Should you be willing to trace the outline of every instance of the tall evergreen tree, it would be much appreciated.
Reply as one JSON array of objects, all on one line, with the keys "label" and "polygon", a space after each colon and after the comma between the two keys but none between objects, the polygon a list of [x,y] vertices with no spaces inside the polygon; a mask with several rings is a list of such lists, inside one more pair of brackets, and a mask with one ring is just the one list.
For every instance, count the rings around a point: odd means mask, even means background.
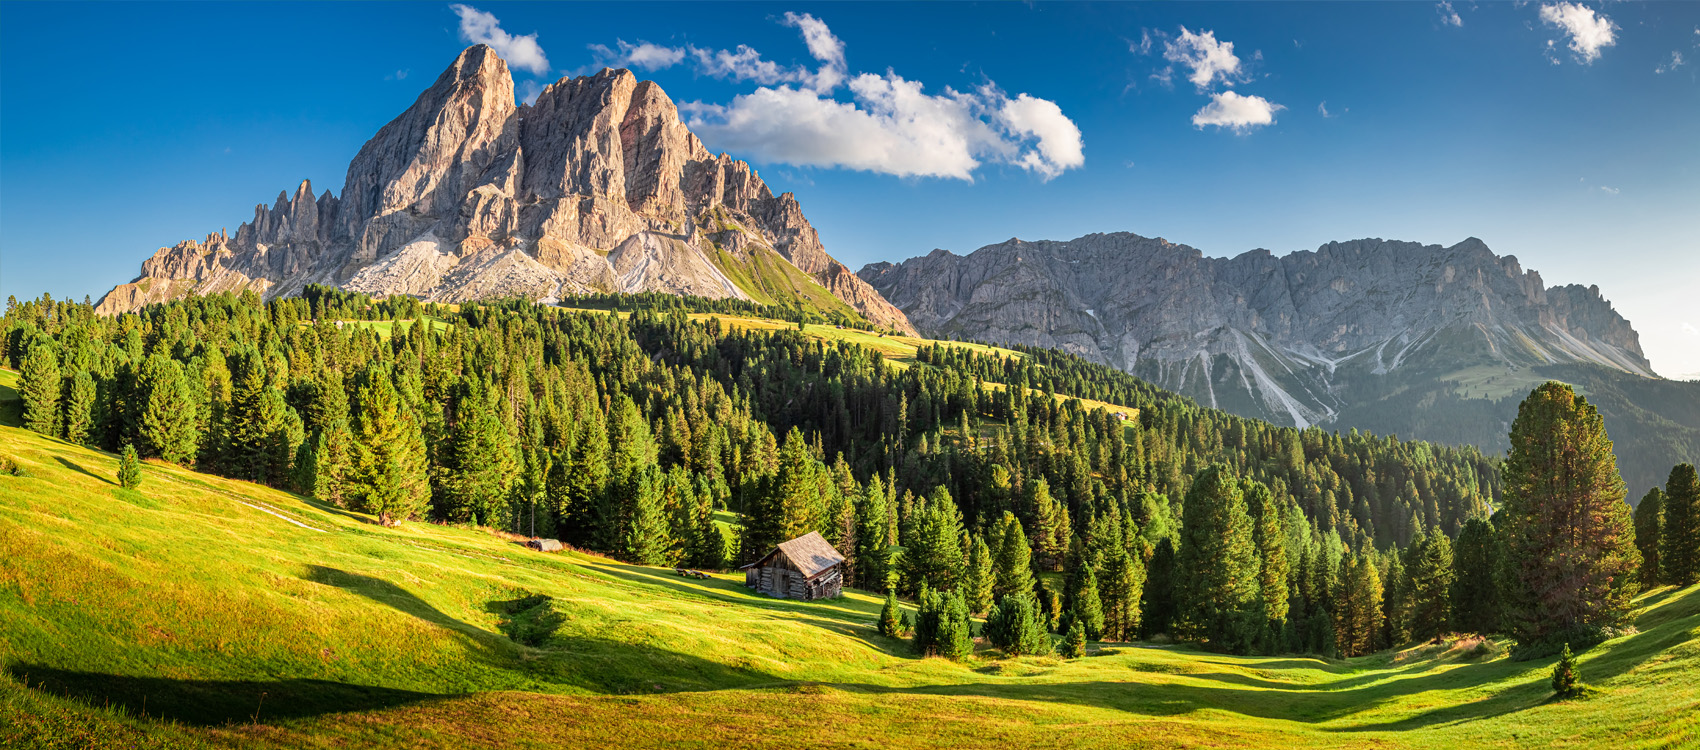
[{"label": "tall evergreen tree", "polygon": [[1406,556],[1415,557],[1415,549],[1422,543],[1420,539],[1402,553],[1397,547],[1386,555],[1386,569],[1381,579],[1383,590],[1383,618],[1384,630],[1378,646],[1395,646],[1408,642],[1411,637],[1411,584],[1403,562]]},{"label": "tall evergreen tree", "polygon": [[1198,475],[1186,496],[1176,569],[1186,573],[1174,582],[1183,637],[1206,643],[1217,649],[1238,648],[1246,614],[1258,602],[1258,564],[1253,536],[1253,525],[1239,484],[1229,468],[1218,463]]},{"label": "tall evergreen tree", "polygon": [[446,476],[442,482],[444,502],[439,514],[451,521],[480,523],[501,527],[507,503],[519,473],[513,443],[497,412],[490,384],[480,377],[464,377],[456,391],[455,416],[444,451]]},{"label": "tall evergreen tree", "polygon": [[1102,582],[1103,640],[1131,641],[1139,631],[1141,614],[1140,604],[1145,570],[1139,558],[1130,555],[1120,547],[1112,549],[1106,557]]},{"label": "tall evergreen tree", "polygon": [[147,358],[142,366],[139,387],[144,403],[140,427],[143,454],[160,457],[169,462],[181,464],[191,462],[196,454],[199,442],[197,404],[181,364],[156,352]]},{"label": "tall evergreen tree", "polygon": [[1062,563],[1072,536],[1071,521],[1067,507],[1053,498],[1044,479],[1040,478],[1028,483],[1027,489],[1033,520],[1033,551],[1035,564],[1044,570],[1053,571],[1058,570]]},{"label": "tall evergreen tree", "polygon": [[1500,623],[1499,602],[1495,572],[1499,563],[1498,544],[1490,521],[1480,518],[1473,518],[1466,522],[1458,537],[1454,553],[1454,576],[1451,591],[1451,604],[1454,629],[1464,632],[1483,634],[1498,632]]},{"label": "tall evergreen tree", "polygon": [[1333,612],[1336,646],[1343,656],[1358,656],[1376,651],[1384,622],[1383,591],[1377,568],[1370,555],[1366,554],[1342,559],[1341,568],[1342,590]]},{"label": "tall evergreen tree", "polygon": [[1664,494],[1660,487],[1652,487],[1643,497],[1635,508],[1633,519],[1637,546],[1641,555],[1640,575],[1643,588],[1656,586],[1662,583],[1662,567],[1660,559],[1660,549],[1662,545],[1664,518]]},{"label": "tall evergreen tree", "polygon": [[62,391],[62,376],[52,340],[39,335],[31,344],[23,361],[20,376],[19,389],[23,405],[23,421],[26,428],[44,435],[55,436],[60,435],[60,402]]},{"label": "tall evergreen tree", "polygon": [[1673,467],[1665,487],[1664,516],[1659,557],[1662,581],[1685,588],[1700,579],[1700,482],[1694,465],[1685,463]]},{"label": "tall evergreen tree", "polygon": [[960,659],[971,655],[973,651],[971,623],[965,602],[959,592],[943,591],[928,589],[921,592],[912,645],[916,654],[940,656],[951,659]]},{"label": "tall evergreen tree", "polygon": [[994,586],[996,579],[993,563],[994,554],[983,537],[975,534],[972,539],[968,563],[964,576],[964,594],[970,613],[976,614],[989,612],[994,600]]},{"label": "tall evergreen tree", "polygon": [[1451,623],[1451,590],[1455,574],[1453,549],[1449,539],[1437,531],[1424,539],[1407,573],[1410,584],[1410,633],[1416,641],[1427,641],[1440,637]]},{"label": "tall evergreen tree", "polygon": [[1063,606],[1068,618],[1083,625],[1088,639],[1096,640],[1101,639],[1105,624],[1096,573],[1087,555],[1084,544],[1077,535],[1072,541],[1065,566],[1064,598]]},{"label": "tall evergreen tree", "polygon": [[964,562],[960,541],[962,530],[960,514],[948,491],[941,486],[934,490],[922,506],[913,512],[913,531],[899,561],[900,578],[905,590],[918,593],[923,586],[937,590],[952,590],[957,587]]},{"label": "tall evergreen tree", "polygon": [[415,416],[403,403],[385,367],[373,365],[358,375],[352,414],[354,418],[351,430],[353,453],[346,489],[354,507],[379,516],[381,522],[387,524],[415,517],[424,509],[429,498],[424,441]]},{"label": "tall evergreen tree", "polygon": [[988,614],[984,630],[988,641],[1007,657],[1051,654],[1054,649],[1048,632],[1042,621],[1038,605],[1031,592],[1003,596]]},{"label": "tall evergreen tree", "polygon": [[64,405],[64,435],[67,441],[81,445],[89,444],[93,439],[92,431],[95,427],[97,388],[94,378],[85,370],[79,370],[67,381]]},{"label": "tall evergreen tree", "polygon": [[993,581],[991,589],[993,597],[1000,599],[1006,596],[1032,593],[1034,589],[1031,552],[1022,525],[1013,513],[1006,512],[991,533],[997,547],[993,552]]},{"label": "tall evergreen tree", "polygon": [[229,474],[241,478],[264,483],[272,481],[278,432],[284,429],[284,402],[269,384],[266,364],[258,349],[250,345],[238,348],[231,356],[231,399],[225,415],[226,432],[220,463]]},{"label": "tall evergreen tree", "polygon": [[856,522],[857,526],[853,578],[855,585],[865,590],[876,591],[886,589],[890,584],[890,545],[888,537],[888,513],[885,487],[879,475],[875,474],[867,484],[856,506]]},{"label": "tall evergreen tree", "polygon": [[1601,628],[1622,621],[1639,586],[1630,512],[1610,442],[1597,409],[1565,384],[1551,382],[1537,388],[1521,404],[1510,434],[1510,450],[1504,465],[1503,532],[1507,549],[1502,586],[1508,628],[1520,644],[1544,644],[1536,648],[1555,648],[1560,640],[1591,640]]},{"label": "tall evergreen tree", "polygon": [[1259,570],[1258,579],[1262,616],[1278,632],[1287,618],[1289,603],[1288,579],[1289,575],[1289,561],[1286,549],[1287,534],[1282,521],[1283,511],[1270,489],[1263,483],[1248,479],[1242,481],[1242,487],[1253,522],[1253,540],[1257,550]]}]

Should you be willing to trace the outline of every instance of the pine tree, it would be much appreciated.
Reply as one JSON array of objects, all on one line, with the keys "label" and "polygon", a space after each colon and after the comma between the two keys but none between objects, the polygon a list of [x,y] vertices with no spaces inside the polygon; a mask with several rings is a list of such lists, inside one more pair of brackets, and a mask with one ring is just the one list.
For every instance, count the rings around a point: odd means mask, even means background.
[{"label": "pine tree", "polygon": [[1207,643],[1218,649],[1234,649],[1243,645],[1238,637],[1247,613],[1257,604],[1259,594],[1257,579],[1259,568],[1253,536],[1253,525],[1239,484],[1225,465],[1213,465],[1197,476],[1185,499],[1181,539],[1176,568],[1186,573],[1174,581],[1182,634],[1184,638]]},{"label": "pine tree", "polygon": [[1383,591],[1378,571],[1369,554],[1342,559],[1342,591],[1333,612],[1336,645],[1342,656],[1357,656],[1373,652],[1376,648],[1384,622]]},{"label": "pine tree", "polygon": [[1541,649],[1563,640],[1597,639],[1600,628],[1621,622],[1639,585],[1630,514],[1610,443],[1597,410],[1565,384],[1550,382],[1535,389],[1521,404],[1510,434],[1510,450],[1504,464],[1503,525],[1506,553],[1502,586],[1507,624],[1519,644]]},{"label": "pine tree", "polygon": [[878,591],[889,587],[890,567],[886,490],[880,477],[876,474],[869,481],[856,505],[856,529],[853,580],[858,587],[870,591]]},{"label": "pine tree", "polygon": [[878,623],[878,631],[881,635],[892,638],[898,638],[904,636],[901,611],[894,589],[888,589],[886,599]]},{"label": "pine tree", "polygon": [[1436,639],[1446,631],[1451,621],[1451,588],[1454,581],[1454,560],[1452,545],[1445,535],[1437,531],[1425,538],[1408,572],[1410,584],[1410,628],[1412,637],[1420,642]]},{"label": "pine tree", "polygon": [[263,483],[271,483],[277,443],[277,433],[284,428],[284,403],[280,395],[269,385],[266,365],[258,350],[251,345],[238,348],[231,356],[231,400],[225,414],[226,432],[220,464],[231,476]]},{"label": "pine tree", "polygon": [[1075,619],[1069,627],[1059,653],[1065,658],[1073,659],[1084,656],[1087,639],[1085,628],[1081,621]]},{"label": "pine tree", "polygon": [[1175,578],[1176,550],[1174,538],[1161,538],[1156,543],[1147,571],[1147,580],[1143,590],[1141,631],[1148,638],[1157,634],[1170,632],[1176,613],[1173,582]]},{"label": "pine tree", "polygon": [[942,486],[935,489],[924,504],[913,512],[911,537],[899,560],[900,579],[905,591],[918,592],[923,586],[939,590],[955,590],[964,564],[963,554],[959,540],[962,534],[961,518],[957,507],[948,492]]},{"label": "pine tree", "polygon": [[385,525],[416,516],[425,506],[429,496],[423,438],[415,416],[403,403],[386,369],[373,365],[361,373],[356,386],[351,433],[353,446],[351,465],[346,490],[355,507],[378,516]]},{"label": "pine tree", "polygon": [[992,533],[997,548],[993,551],[993,582],[991,588],[993,597],[999,599],[1010,595],[1032,594],[1034,587],[1030,549],[1020,521],[1011,513],[1006,511]]},{"label": "pine tree", "polygon": [[1033,515],[1033,547],[1034,561],[1041,569],[1051,571],[1058,570],[1062,563],[1072,536],[1068,507],[1053,499],[1047,484],[1043,478],[1030,481],[1027,490]]},{"label": "pine tree", "polygon": [[971,624],[965,603],[959,593],[927,589],[920,593],[918,610],[913,635],[913,649],[917,654],[941,656],[952,659],[959,659],[971,655],[973,650]]},{"label": "pine tree", "polygon": [[967,566],[964,577],[964,592],[969,611],[976,614],[989,612],[994,600],[994,590],[995,576],[993,568],[993,553],[982,536],[975,535],[972,542]]},{"label": "pine tree", "polygon": [[347,418],[336,418],[320,431],[314,443],[310,492],[316,498],[346,508],[347,484],[351,469],[352,436],[349,430]]},{"label": "pine tree", "polygon": [[[1410,621],[1411,603],[1411,585],[1403,563],[1404,555],[1397,549],[1393,549],[1387,556],[1386,572],[1382,578],[1383,596],[1383,621],[1385,629],[1377,646],[1395,646],[1408,642],[1411,637]],[[1414,546],[1404,554],[1414,555]]]},{"label": "pine tree", "polygon": [[1551,685],[1556,696],[1561,699],[1580,697],[1586,690],[1579,680],[1577,663],[1568,643],[1565,642],[1559,660],[1555,663],[1551,679]]},{"label": "pine tree", "polygon": [[93,378],[87,371],[79,370],[68,380],[64,405],[64,435],[67,441],[81,445],[89,444],[93,437],[91,433],[95,426],[95,412],[97,393],[97,386]]},{"label": "pine tree", "polygon": [[1083,625],[1088,638],[1095,640],[1102,638],[1105,622],[1096,574],[1087,556],[1084,543],[1076,536],[1071,544],[1065,567],[1064,596],[1063,607],[1070,619]]},{"label": "pine tree", "polygon": [[619,499],[624,525],[618,551],[624,560],[644,565],[661,565],[667,563],[668,553],[672,546],[662,484],[666,481],[658,467],[652,466],[640,471],[629,481],[615,484],[621,493]]},{"label": "pine tree", "polygon": [[988,641],[1008,657],[1049,654],[1054,650],[1050,637],[1042,622],[1037,603],[1030,592],[1005,596],[992,608],[986,619],[985,632]]},{"label": "pine tree", "polygon": [[1673,467],[1666,484],[1663,507],[1664,513],[1659,560],[1661,581],[1679,587],[1686,587],[1700,580],[1700,480],[1693,465],[1684,463]]},{"label": "pine tree", "polygon": [[1500,624],[1499,601],[1495,572],[1498,565],[1497,541],[1490,521],[1480,518],[1471,518],[1464,526],[1459,535],[1454,554],[1454,577],[1451,589],[1451,603],[1454,629],[1462,632],[1484,634],[1497,632]]},{"label": "pine tree", "polygon": [[22,364],[19,383],[19,389],[23,405],[23,421],[26,428],[44,435],[55,436],[60,435],[60,400],[63,386],[59,364],[52,340],[39,335],[31,344]]},{"label": "pine tree", "polygon": [[1637,546],[1641,555],[1640,575],[1642,586],[1648,588],[1660,585],[1663,579],[1660,551],[1662,544],[1664,521],[1664,494],[1660,487],[1652,487],[1636,506],[1633,518]]},{"label": "pine tree", "polygon": [[121,487],[132,490],[139,488],[142,480],[139,458],[133,445],[126,444],[123,450],[118,471],[118,480]]},{"label": "pine tree", "polygon": [[1102,592],[1103,625],[1102,636],[1105,640],[1126,641],[1132,640],[1138,632],[1141,615],[1140,603],[1144,579],[1144,569],[1140,560],[1128,554],[1124,549],[1117,547],[1105,559]]}]

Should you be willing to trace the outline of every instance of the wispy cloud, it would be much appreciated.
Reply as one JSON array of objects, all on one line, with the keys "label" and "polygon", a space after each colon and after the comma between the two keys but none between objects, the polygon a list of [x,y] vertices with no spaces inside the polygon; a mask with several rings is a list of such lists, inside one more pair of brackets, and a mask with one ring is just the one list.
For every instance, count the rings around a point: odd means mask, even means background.
[{"label": "wispy cloud", "polygon": [[1668,60],[1656,67],[1654,72],[1657,74],[1663,74],[1674,70],[1686,64],[1686,62],[1679,51],[1672,51]]},{"label": "wispy cloud", "polygon": [[622,39],[617,39],[615,48],[599,44],[588,45],[595,62],[579,70],[580,74],[591,73],[604,68],[625,68],[652,71],[668,68],[681,62],[685,55],[685,50],[653,44],[640,39],[635,45]]},{"label": "wispy cloud", "polygon": [[1199,128],[1211,126],[1232,130],[1238,135],[1275,123],[1274,113],[1286,108],[1258,96],[1243,96],[1231,90],[1214,94],[1211,102],[1192,117],[1192,123]]},{"label": "wispy cloud", "polygon": [[550,66],[544,52],[538,43],[536,33],[523,36],[514,36],[503,30],[494,15],[463,4],[457,4],[449,6],[460,18],[460,33],[463,40],[471,43],[488,45],[511,66],[525,70],[537,75],[547,75],[550,71]]},{"label": "wispy cloud", "polygon": [[1331,112],[1326,106],[1326,101],[1321,101],[1318,106],[1318,113],[1324,118],[1330,119],[1335,118],[1349,111],[1349,108],[1341,108],[1339,112]]},{"label": "wispy cloud", "polygon": [[1611,187],[1602,185],[1600,188],[1601,191],[1611,195],[1617,195],[1621,192],[1619,188]]},{"label": "wispy cloud", "polygon": [[1447,25],[1455,27],[1463,27],[1463,22],[1461,17],[1455,10],[1450,0],[1441,0],[1437,6],[1437,11],[1441,18],[1442,25]]},{"label": "wispy cloud", "polygon": [[384,79],[385,81],[394,80],[398,81],[406,79],[410,72],[410,69],[399,69],[391,73],[385,75]]},{"label": "wispy cloud", "polygon": [[[1541,6],[1539,14],[1543,23],[1559,28],[1570,37],[1569,47],[1582,64],[1590,64],[1599,58],[1603,47],[1615,46],[1617,26],[1606,16],[1578,3],[1560,2]],[[1549,39],[1548,50],[1555,46],[1555,42]]]}]

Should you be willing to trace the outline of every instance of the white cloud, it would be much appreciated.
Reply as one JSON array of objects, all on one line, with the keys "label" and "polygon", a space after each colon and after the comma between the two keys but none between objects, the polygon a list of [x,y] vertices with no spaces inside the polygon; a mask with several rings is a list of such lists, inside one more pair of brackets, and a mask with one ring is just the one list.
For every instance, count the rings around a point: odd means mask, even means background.
[{"label": "white cloud", "polygon": [[587,74],[606,67],[637,69],[652,71],[668,68],[680,63],[685,57],[685,50],[654,44],[641,40],[635,45],[617,38],[615,50],[600,44],[589,45],[596,62],[584,69]]},{"label": "white cloud", "polygon": [[1208,88],[1218,77],[1225,85],[1232,85],[1241,74],[1240,60],[1233,52],[1234,44],[1230,42],[1218,42],[1212,30],[1196,34],[1182,26],[1179,38],[1165,43],[1164,59],[1184,65],[1192,69],[1188,79],[1200,89]]},{"label": "white cloud", "polygon": [[1608,194],[1613,195],[1617,195],[1621,192],[1620,189],[1612,187],[1600,185],[1600,190]]},{"label": "white cloud", "polygon": [[1541,5],[1539,16],[1544,23],[1561,28],[1571,37],[1569,47],[1583,64],[1589,64],[1598,59],[1602,48],[1615,45],[1616,25],[1606,16],[1578,3],[1561,2],[1554,4]]},{"label": "white cloud", "polygon": [[410,69],[399,69],[391,73],[386,75],[384,80],[402,80],[406,79],[410,72]]},{"label": "white cloud", "polygon": [[463,40],[471,43],[488,45],[511,66],[532,72],[537,75],[547,75],[550,71],[550,66],[543,51],[537,42],[537,33],[524,36],[514,36],[501,29],[495,16],[462,3],[449,6],[460,18],[460,32]]},{"label": "white cloud", "polygon": [[986,162],[1011,164],[1034,172],[1047,180],[1084,163],[1079,131],[1055,103],[1023,94],[1011,99],[989,85],[971,94],[947,88],[940,94],[925,94],[922,84],[888,72],[883,76],[863,73],[848,81],[854,102],[842,102],[808,89],[789,86],[763,87],[723,105],[692,103],[682,107],[691,114],[689,125],[706,140],[766,162],[819,167],[839,167],[909,177],[943,177],[973,181],[973,172]]},{"label": "white cloud", "polygon": [[813,88],[817,91],[831,91],[844,81],[847,69],[843,42],[832,33],[825,23],[807,13],[801,14],[787,12],[784,17],[785,25],[799,29],[810,53],[821,65],[816,72]]},{"label": "white cloud", "polygon": [[1286,108],[1258,96],[1243,96],[1233,91],[1226,91],[1212,95],[1212,101],[1193,116],[1192,121],[1195,127],[1215,126],[1229,129],[1238,134],[1245,134],[1256,128],[1275,123],[1274,112]]},{"label": "white cloud", "polygon": [[1339,112],[1330,112],[1326,106],[1326,101],[1321,101],[1318,106],[1318,112],[1322,117],[1330,119],[1335,118],[1345,113],[1349,112],[1349,108],[1341,108]]},{"label": "white cloud", "polygon": [[1441,0],[1437,6],[1437,11],[1440,15],[1442,24],[1457,27],[1462,27],[1463,23],[1460,15],[1455,11],[1450,0]]},{"label": "white cloud", "polygon": [[1686,64],[1684,59],[1679,51],[1673,51],[1668,61],[1656,67],[1654,73],[1661,74],[1672,71]]}]

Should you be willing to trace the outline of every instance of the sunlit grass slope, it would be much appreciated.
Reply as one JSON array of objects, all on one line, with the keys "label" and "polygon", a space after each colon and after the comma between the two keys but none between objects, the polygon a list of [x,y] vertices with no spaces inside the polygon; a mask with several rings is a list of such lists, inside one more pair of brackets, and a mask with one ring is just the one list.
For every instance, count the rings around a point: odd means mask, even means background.
[{"label": "sunlit grass slope", "polygon": [[[1548,660],[1518,663],[1500,657],[1474,662],[1442,647],[1331,663],[1307,658],[1239,658],[1168,647],[1106,644],[1090,659],[917,659],[873,630],[879,599],[856,592],[833,602],[794,603],[752,595],[734,574],[701,581],[576,553],[543,555],[481,530],[412,523],[386,530],[365,517],[277,491],[152,463],[137,493],[115,486],[116,457],[0,425],[0,449],[34,476],[0,479],[0,747],[741,747],[1533,747],[1674,748],[1700,743],[1700,588],[1655,591],[1642,598],[1638,632],[1583,654],[1581,675],[1599,691],[1585,702],[1549,703]],[[539,648],[519,646],[500,633],[505,603],[534,593],[554,597],[566,624]],[[0,372],[0,401],[14,398],[15,373]],[[16,425],[11,404],[0,404],[0,417]]]}]

